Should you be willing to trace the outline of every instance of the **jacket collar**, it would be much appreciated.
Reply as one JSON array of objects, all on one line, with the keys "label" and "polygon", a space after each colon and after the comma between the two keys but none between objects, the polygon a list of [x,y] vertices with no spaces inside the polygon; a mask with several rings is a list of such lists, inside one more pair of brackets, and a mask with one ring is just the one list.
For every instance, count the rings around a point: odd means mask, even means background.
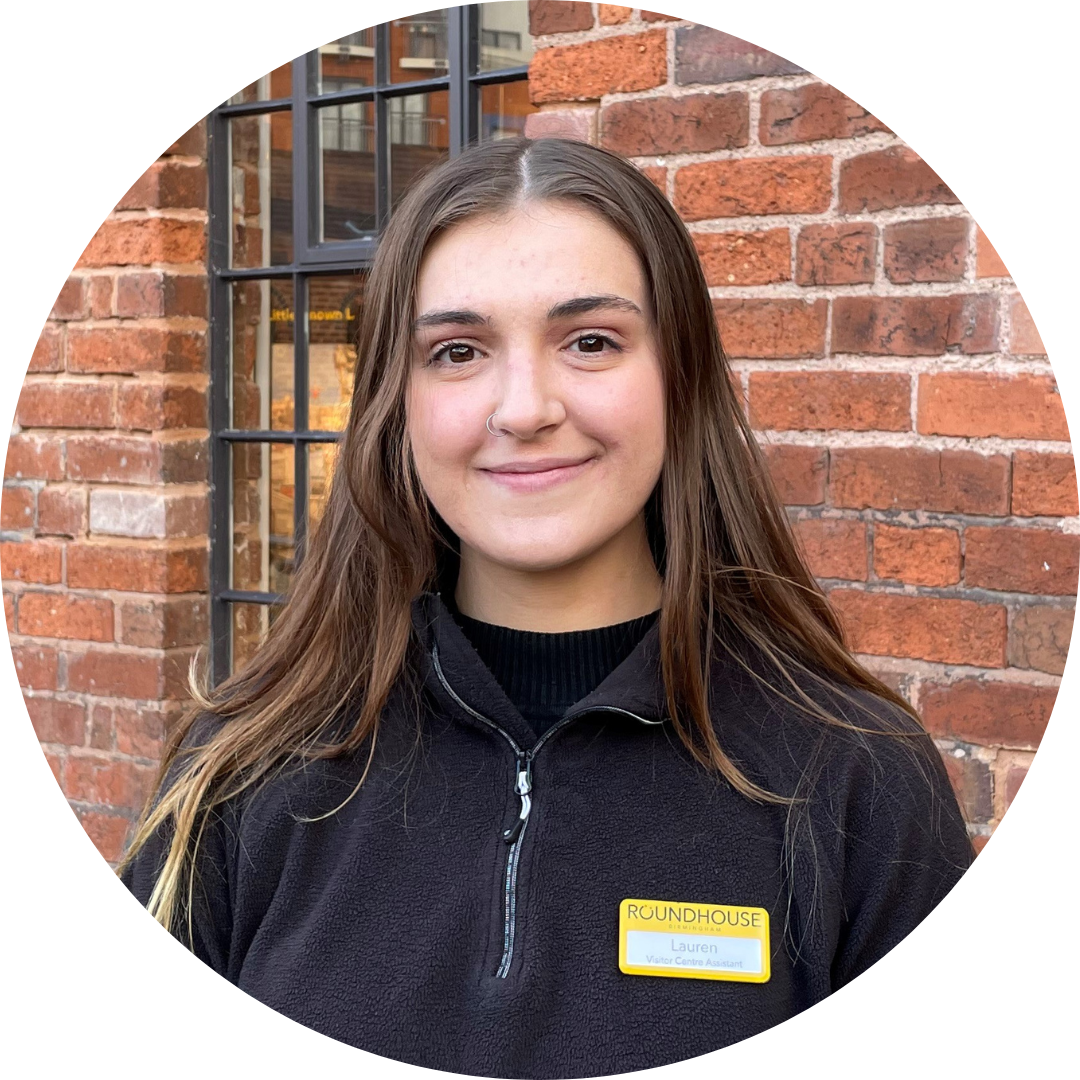
[{"label": "jacket collar", "polygon": [[[474,712],[504,730],[519,746],[528,748],[537,739],[534,731],[507,696],[451,614],[439,592],[426,591],[412,602],[412,622],[422,649],[421,668],[424,684],[452,714],[479,724]],[[655,622],[629,656],[569,712],[576,715],[591,710],[618,710],[627,722],[660,723],[667,717],[659,648],[659,620]]]}]

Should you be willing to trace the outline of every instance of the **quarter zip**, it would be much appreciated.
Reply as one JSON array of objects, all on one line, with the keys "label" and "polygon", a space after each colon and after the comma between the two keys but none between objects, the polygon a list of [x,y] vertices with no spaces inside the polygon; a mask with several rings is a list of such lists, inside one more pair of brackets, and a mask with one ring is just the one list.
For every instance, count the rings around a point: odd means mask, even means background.
[{"label": "quarter zip", "polygon": [[612,712],[624,715],[650,726],[661,724],[667,719],[649,720],[618,706],[598,705],[584,708],[564,715],[542,735],[530,749],[524,750],[509,733],[497,723],[479,712],[463,700],[449,684],[439,662],[437,645],[433,644],[431,650],[433,666],[441,684],[459,706],[471,716],[502,736],[512,748],[515,758],[515,777],[514,792],[521,800],[519,814],[512,827],[503,831],[503,838],[510,846],[506,863],[504,894],[504,937],[503,952],[496,973],[497,978],[507,978],[513,957],[516,928],[516,890],[521,848],[533,802],[532,763],[542,746],[575,719],[592,712]]}]

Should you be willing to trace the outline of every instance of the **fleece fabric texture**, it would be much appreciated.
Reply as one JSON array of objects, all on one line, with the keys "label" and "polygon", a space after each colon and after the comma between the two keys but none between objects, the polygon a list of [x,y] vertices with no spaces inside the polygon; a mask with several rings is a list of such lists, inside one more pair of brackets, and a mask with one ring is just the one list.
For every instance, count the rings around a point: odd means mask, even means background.
[{"label": "fleece fabric texture", "polygon": [[[627,658],[538,741],[435,592],[414,601],[411,664],[419,686],[404,679],[382,716],[371,773],[354,797],[330,817],[305,822],[339,804],[357,783],[367,752],[293,769],[217,812],[200,851],[192,949],[207,965],[268,1006],[334,1039],[396,1060],[467,1075],[526,1078],[590,1077],[653,1067],[710,1052],[779,1024],[854,979],[916,927],[961,876],[973,857],[966,830],[935,747],[902,712],[865,693],[871,718],[831,691],[807,688],[818,700],[862,727],[903,723],[909,735],[861,734],[811,721],[719,650],[710,674],[712,717],[720,742],[747,775],[776,793],[807,795],[785,857],[787,807],[752,802],[692,760],[666,717],[656,622]],[[765,984],[624,974],[618,967],[618,909],[624,898],[764,907],[770,912],[772,974]],[[123,875],[127,887],[146,904],[164,853],[164,831]],[[531,810],[515,845],[503,839],[523,808],[515,787],[520,762],[531,749]],[[209,719],[192,730],[200,742],[222,722]]]}]

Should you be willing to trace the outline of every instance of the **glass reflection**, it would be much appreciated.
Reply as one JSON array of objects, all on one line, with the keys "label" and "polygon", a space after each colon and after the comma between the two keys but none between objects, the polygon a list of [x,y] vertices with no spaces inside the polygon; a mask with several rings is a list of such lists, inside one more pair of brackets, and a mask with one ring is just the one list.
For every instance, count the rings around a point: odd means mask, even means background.
[{"label": "glass reflection", "polygon": [[233,118],[229,123],[230,163],[230,203],[232,218],[230,233],[230,265],[239,269],[290,263],[293,250],[292,223],[292,143],[291,110],[278,112]]},{"label": "glass reflection", "polygon": [[366,278],[364,274],[358,272],[345,275],[322,275],[309,278],[309,428],[318,431],[339,431],[344,429],[348,414],[356,363],[356,346]]},{"label": "glass reflection", "polygon": [[530,101],[527,80],[518,80],[482,86],[478,98],[479,112],[479,137],[481,141],[500,139],[524,134],[526,116],[539,110]]},{"label": "glass reflection", "polygon": [[406,95],[388,99],[388,133],[391,186],[391,207],[395,206],[414,178],[432,165],[448,156],[449,140],[449,96],[446,90],[429,93]]},{"label": "glass reflection", "polygon": [[449,68],[448,55],[447,9],[437,9],[390,22],[389,26],[390,50],[390,79],[393,84],[441,76],[446,74]]},{"label": "glass reflection", "polygon": [[289,430],[294,425],[294,310],[292,281],[234,281],[231,286],[231,342],[230,427],[243,430]]},{"label": "glass reflection", "polygon": [[284,593],[288,588],[293,568],[295,483],[293,448],[289,444],[235,443],[230,446],[232,486],[231,512],[232,554],[230,587],[240,590]]},{"label": "glass reflection", "polygon": [[323,241],[353,240],[374,234],[376,227],[375,200],[375,121],[373,104],[367,101],[319,108],[318,127],[320,174],[320,236]]},{"label": "glass reflection", "polygon": [[502,70],[528,64],[534,51],[528,24],[528,4],[524,2],[498,2],[480,4],[479,70],[483,72]]}]

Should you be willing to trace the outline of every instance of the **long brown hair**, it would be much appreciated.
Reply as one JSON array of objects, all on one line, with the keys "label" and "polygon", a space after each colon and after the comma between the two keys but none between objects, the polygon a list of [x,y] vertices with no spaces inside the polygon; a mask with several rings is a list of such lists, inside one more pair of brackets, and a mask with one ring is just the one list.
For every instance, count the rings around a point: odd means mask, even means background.
[{"label": "long brown hair", "polygon": [[[777,678],[770,690],[827,723],[853,727],[808,695],[796,673],[872,694],[918,718],[906,702],[857,663],[845,646],[840,624],[797,549],[787,518],[741,405],[719,337],[703,272],[686,227],[657,187],[624,158],[571,140],[514,138],[476,145],[422,175],[402,201],[382,237],[367,286],[351,407],[322,520],[311,539],[285,605],[253,659],[211,691],[196,689],[196,704],[169,735],[158,779],[158,792],[143,814],[121,869],[158,828],[169,828],[169,851],[147,907],[168,928],[190,899],[196,849],[212,809],[291,762],[362,751],[370,767],[379,717],[407,667],[412,600],[437,580],[446,534],[422,490],[408,450],[404,402],[413,344],[411,330],[417,276],[427,248],[438,233],[474,215],[498,212],[525,200],[566,200],[600,214],[635,250],[646,274],[666,391],[666,460],[645,512],[653,553],[663,580],[659,629],[667,708],[674,730],[693,756],[749,798],[790,804],[791,797],[766,790],[745,776],[720,746],[710,715],[708,688],[713,644],[746,641],[768,660]],[[203,712],[226,720],[208,741],[181,754],[181,744]],[[334,725],[352,702],[348,726]]]}]

